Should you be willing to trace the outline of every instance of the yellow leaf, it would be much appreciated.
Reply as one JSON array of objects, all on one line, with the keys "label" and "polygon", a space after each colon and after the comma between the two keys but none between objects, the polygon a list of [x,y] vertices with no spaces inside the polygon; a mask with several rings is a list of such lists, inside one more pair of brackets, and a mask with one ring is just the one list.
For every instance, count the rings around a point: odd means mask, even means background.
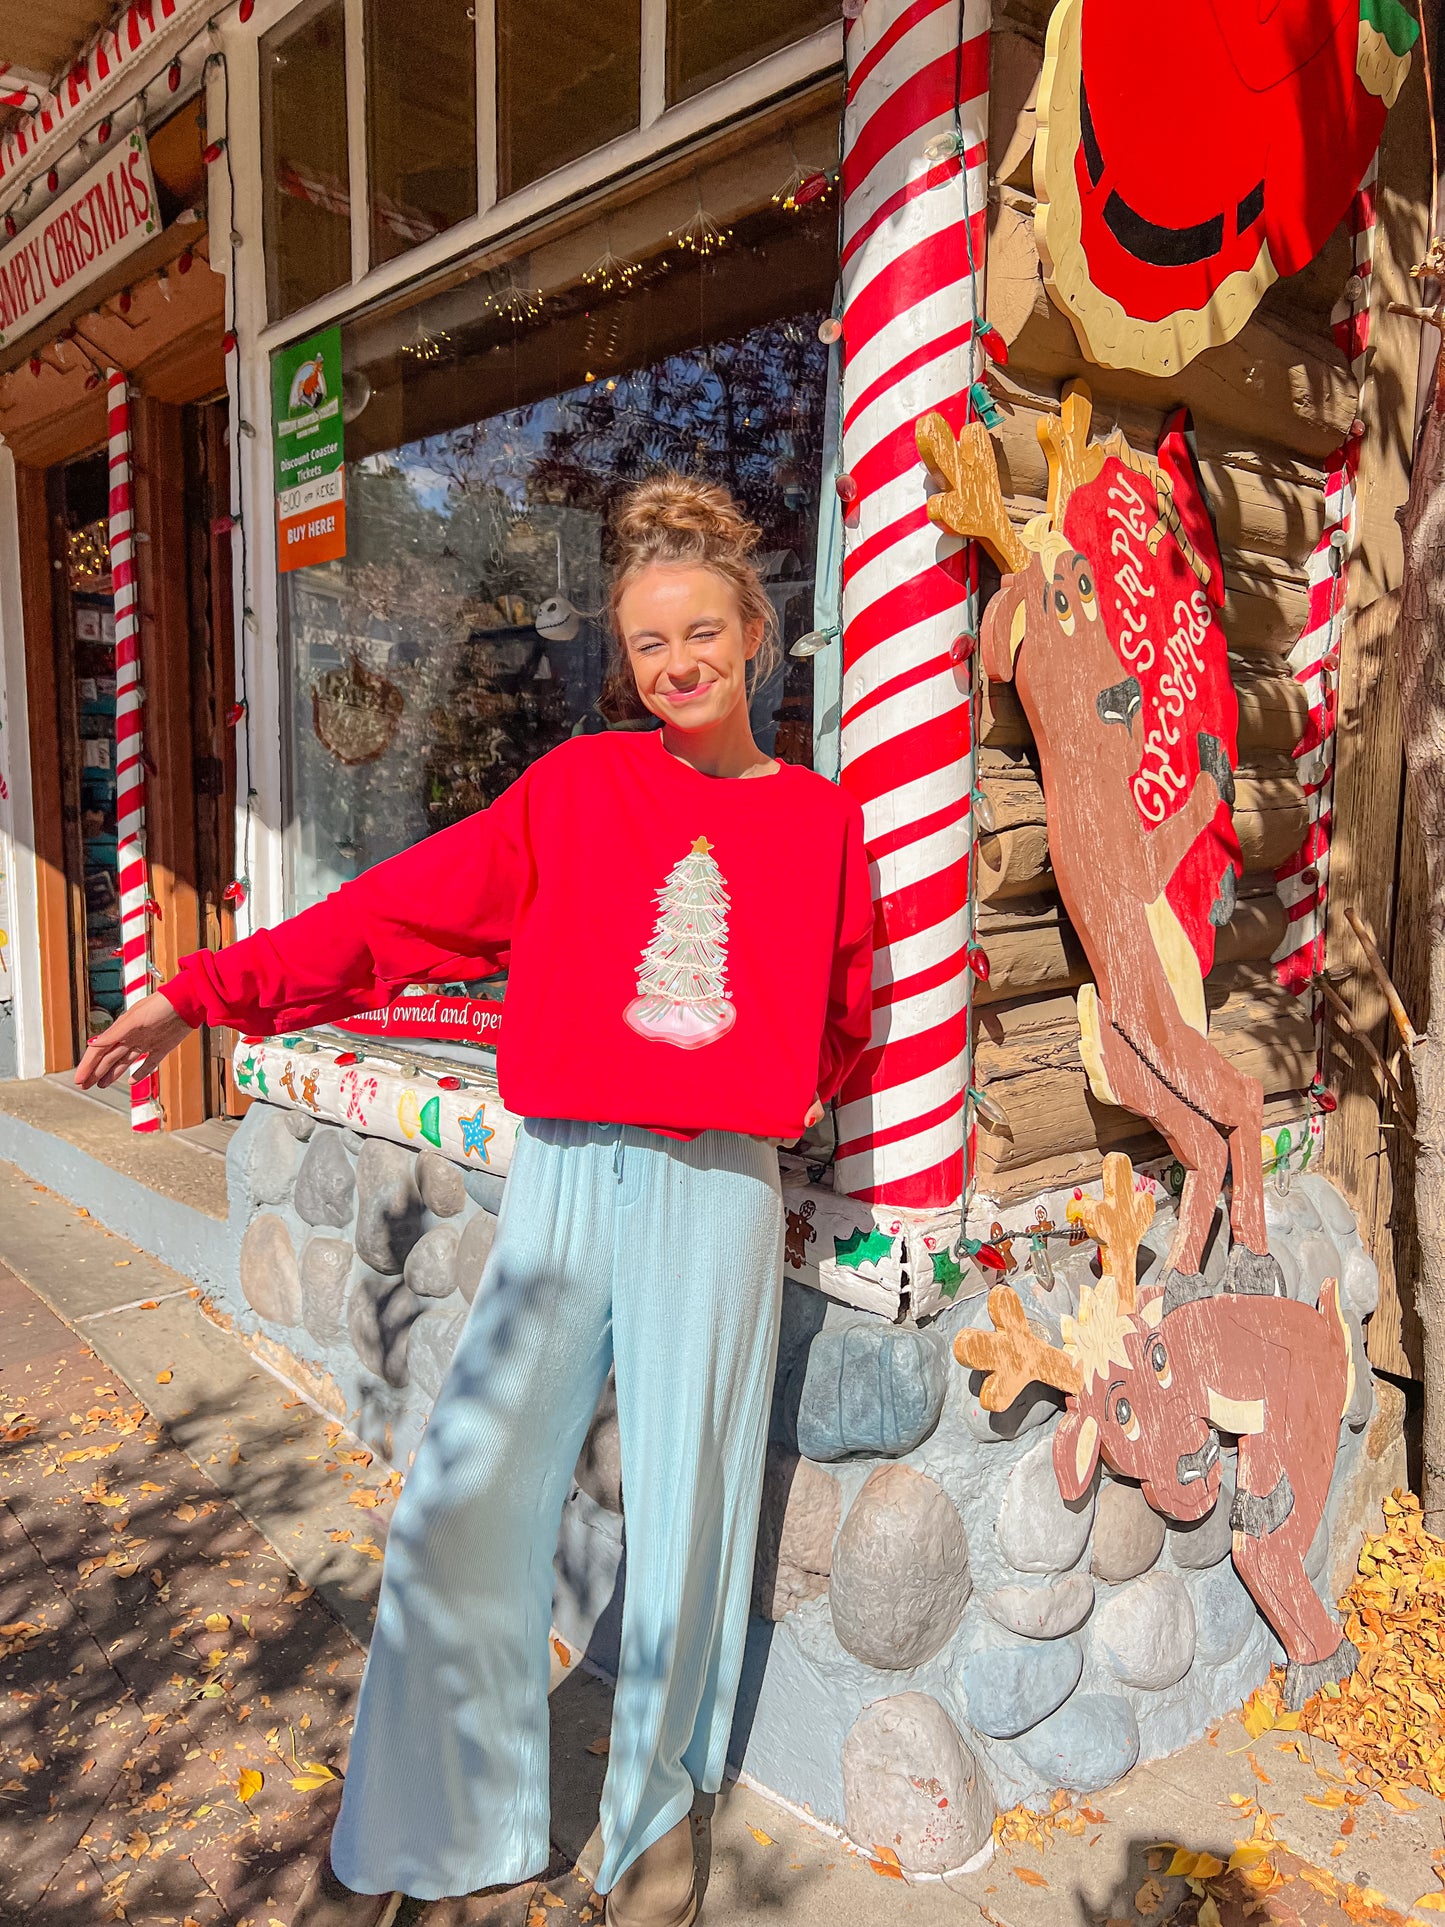
[{"label": "yellow leaf", "polygon": [[156,1375],[156,1383],[161,1385],[168,1384],[173,1380],[174,1374],[172,1370],[166,1369]]},{"label": "yellow leaf", "polygon": [[1445,1913],[1445,1890],[1437,1890],[1418,1899],[1413,1905],[1413,1911],[1429,1911]]},{"label": "yellow leaf", "polygon": [[750,1825],[749,1831],[760,1846],[770,1846],[775,1844],[774,1839],[761,1829]]},{"label": "yellow leaf", "polygon": [[1324,1809],[1335,1809],[1344,1805],[1344,1790],[1340,1787],[1330,1787],[1321,1795],[1304,1794],[1304,1800],[1308,1803]]},{"label": "yellow leaf", "polygon": [[1202,1852],[1197,1855],[1192,1877],[1201,1881],[1211,1879],[1224,1871],[1224,1862],[1208,1852]]},{"label": "yellow leaf", "polygon": [[327,1784],[328,1780],[335,1778],[332,1774],[307,1772],[291,1778],[290,1785],[297,1790],[314,1790]]},{"label": "yellow leaf", "polygon": [[1175,1853],[1166,1870],[1167,1877],[1188,1877],[1194,1874],[1196,1862],[1200,1856],[1180,1847]]},{"label": "yellow leaf", "polygon": [[204,1624],[208,1630],[217,1631],[225,1630],[229,1625],[230,1621],[227,1615],[217,1612],[212,1612],[205,1617]]},{"label": "yellow leaf", "polygon": [[237,1785],[237,1794],[242,1803],[249,1803],[261,1789],[264,1783],[262,1773],[254,1769],[247,1768],[240,1772]]},{"label": "yellow leaf", "polygon": [[1216,1903],[1212,1896],[1206,1896],[1199,1909],[1196,1919],[1196,1927],[1221,1927],[1221,1920]]},{"label": "yellow leaf", "polygon": [[302,1763],[304,1773],[309,1776],[314,1776],[323,1781],[333,1780],[337,1777],[334,1771],[323,1763],[313,1761]]},{"label": "yellow leaf", "polygon": [[1271,1849],[1269,1844],[1261,1842],[1245,1842],[1237,1845],[1230,1857],[1228,1864],[1230,1871],[1247,1871],[1258,1867],[1268,1856]]},{"label": "yellow leaf", "polygon": [[1409,1799],[1399,1787],[1386,1783],[1379,1786],[1377,1790],[1381,1798],[1390,1806],[1397,1811],[1405,1812],[1417,1810],[1420,1803]]},{"label": "yellow leaf", "polygon": [[1273,1714],[1267,1705],[1255,1695],[1246,1705],[1241,1716],[1246,1731],[1251,1739],[1256,1740],[1276,1723]]}]

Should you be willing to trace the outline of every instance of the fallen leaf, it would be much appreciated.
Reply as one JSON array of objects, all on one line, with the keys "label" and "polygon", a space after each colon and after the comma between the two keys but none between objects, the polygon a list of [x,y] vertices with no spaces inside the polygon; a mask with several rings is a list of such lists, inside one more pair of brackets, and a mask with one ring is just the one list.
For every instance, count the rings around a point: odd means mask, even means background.
[{"label": "fallen leaf", "polygon": [[1405,1812],[1417,1810],[1420,1803],[1407,1797],[1399,1787],[1386,1783],[1378,1786],[1377,1790],[1381,1798],[1396,1811]]},{"label": "fallen leaf", "polygon": [[204,1625],[208,1630],[219,1631],[227,1629],[230,1623],[228,1615],[217,1612],[213,1612],[205,1616]]},{"label": "fallen leaf", "polygon": [[606,1734],[596,1738],[588,1744],[586,1751],[591,1755],[598,1757],[606,1757],[610,1751],[610,1738]]},{"label": "fallen leaf", "polygon": [[1049,1884],[1046,1878],[1036,1870],[1028,1867],[1016,1866],[1009,1870],[1025,1884],[1037,1888],[1048,1888]]},{"label": "fallen leaf", "polygon": [[159,1301],[152,1299],[153,1300],[142,1301],[138,1308],[144,1310],[153,1310],[159,1308]]},{"label": "fallen leaf", "polygon": [[749,1831],[760,1846],[771,1846],[776,1844],[772,1837],[762,1830],[754,1826],[749,1826]]},{"label": "fallen leaf", "polygon": [[905,1878],[898,1856],[893,1849],[874,1844],[869,1864],[875,1873],[881,1876],[901,1881]]},{"label": "fallen leaf", "polygon": [[126,1268],[130,1266],[133,1261],[127,1260],[111,1261],[116,1268]]},{"label": "fallen leaf", "polygon": [[1134,1905],[1137,1912],[1143,1917],[1151,1917],[1159,1912],[1164,1900],[1164,1891],[1159,1882],[1151,1877],[1145,1880],[1134,1896]]},{"label": "fallen leaf", "polygon": [[1221,1927],[1221,1920],[1216,1903],[1212,1896],[1206,1895],[1200,1906],[1196,1919],[1196,1927]]},{"label": "fallen leaf", "polygon": [[1416,1900],[1413,1906],[1413,1911],[1431,1911],[1445,1913],[1445,1890],[1437,1890]]},{"label": "fallen leaf", "polygon": [[1255,1841],[1239,1843],[1231,1854],[1228,1864],[1230,1871],[1248,1871],[1258,1867],[1262,1862],[1266,1860],[1271,1849],[1269,1844]]},{"label": "fallen leaf", "polygon": [[155,1382],[163,1385],[172,1382],[174,1375],[173,1371],[168,1368],[157,1374]]},{"label": "fallen leaf", "polygon": [[550,1644],[553,1652],[562,1666],[569,1667],[572,1663],[572,1655],[569,1649],[561,1639],[553,1635]]}]

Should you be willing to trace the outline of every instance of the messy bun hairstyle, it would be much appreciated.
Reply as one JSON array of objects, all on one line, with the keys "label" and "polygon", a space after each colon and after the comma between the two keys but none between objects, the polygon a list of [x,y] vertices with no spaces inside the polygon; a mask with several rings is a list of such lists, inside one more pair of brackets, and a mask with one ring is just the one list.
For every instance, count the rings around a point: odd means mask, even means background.
[{"label": "messy bun hairstyle", "polygon": [[673,472],[662,472],[632,487],[621,499],[613,524],[613,567],[610,597],[614,651],[607,680],[615,704],[630,691],[637,714],[643,714],[628,664],[618,618],[619,602],[628,585],[642,570],[654,564],[707,567],[733,588],[744,629],[760,622],[763,640],[749,665],[749,692],[772,677],[781,660],[777,616],[751,559],[762,531],[746,518],[725,488]]}]

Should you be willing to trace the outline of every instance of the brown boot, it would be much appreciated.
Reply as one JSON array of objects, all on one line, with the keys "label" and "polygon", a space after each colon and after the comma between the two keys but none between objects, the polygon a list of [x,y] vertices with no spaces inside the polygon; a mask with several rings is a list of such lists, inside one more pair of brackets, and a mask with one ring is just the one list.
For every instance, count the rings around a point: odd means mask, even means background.
[{"label": "brown boot", "polygon": [[605,1927],[689,1927],[697,1916],[698,1900],[691,1820],[688,1816],[641,1854],[616,1883],[607,1896],[605,1906]]},{"label": "brown boot", "polygon": [[292,1915],[292,1927],[391,1927],[404,1896],[399,1893],[376,1895],[359,1894],[344,1885],[332,1870],[328,1854],[314,1870]]}]

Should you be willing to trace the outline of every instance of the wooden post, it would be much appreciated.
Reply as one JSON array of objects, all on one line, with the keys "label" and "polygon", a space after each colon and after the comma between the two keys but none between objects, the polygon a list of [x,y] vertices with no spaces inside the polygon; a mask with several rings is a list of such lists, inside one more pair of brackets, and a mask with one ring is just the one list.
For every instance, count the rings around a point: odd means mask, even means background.
[{"label": "wooden post", "polygon": [[[1386,1048],[1387,1008],[1344,913],[1352,908],[1373,928],[1391,958],[1403,775],[1402,722],[1395,656],[1402,555],[1397,513],[1408,497],[1413,416],[1419,357],[1418,323],[1389,312],[1389,303],[1416,298],[1409,270],[1424,252],[1430,190],[1428,121],[1423,72],[1418,60],[1385,124],[1379,162],[1370,313],[1371,364],[1359,404],[1365,432],[1357,481],[1356,530],[1340,668],[1326,951],[1328,964],[1354,966],[1346,992],[1358,1028]],[[1328,1014],[1325,1021],[1325,1075],[1339,1102],[1326,1127],[1322,1170],[1338,1182],[1358,1214],[1363,1235],[1381,1271],[1381,1305],[1369,1328],[1370,1360],[1385,1370],[1412,1376],[1416,1370],[1402,1343],[1402,1319],[1391,1232],[1392,1184],[1382,1140],[1380,1087],[1371,1064]]]}]

